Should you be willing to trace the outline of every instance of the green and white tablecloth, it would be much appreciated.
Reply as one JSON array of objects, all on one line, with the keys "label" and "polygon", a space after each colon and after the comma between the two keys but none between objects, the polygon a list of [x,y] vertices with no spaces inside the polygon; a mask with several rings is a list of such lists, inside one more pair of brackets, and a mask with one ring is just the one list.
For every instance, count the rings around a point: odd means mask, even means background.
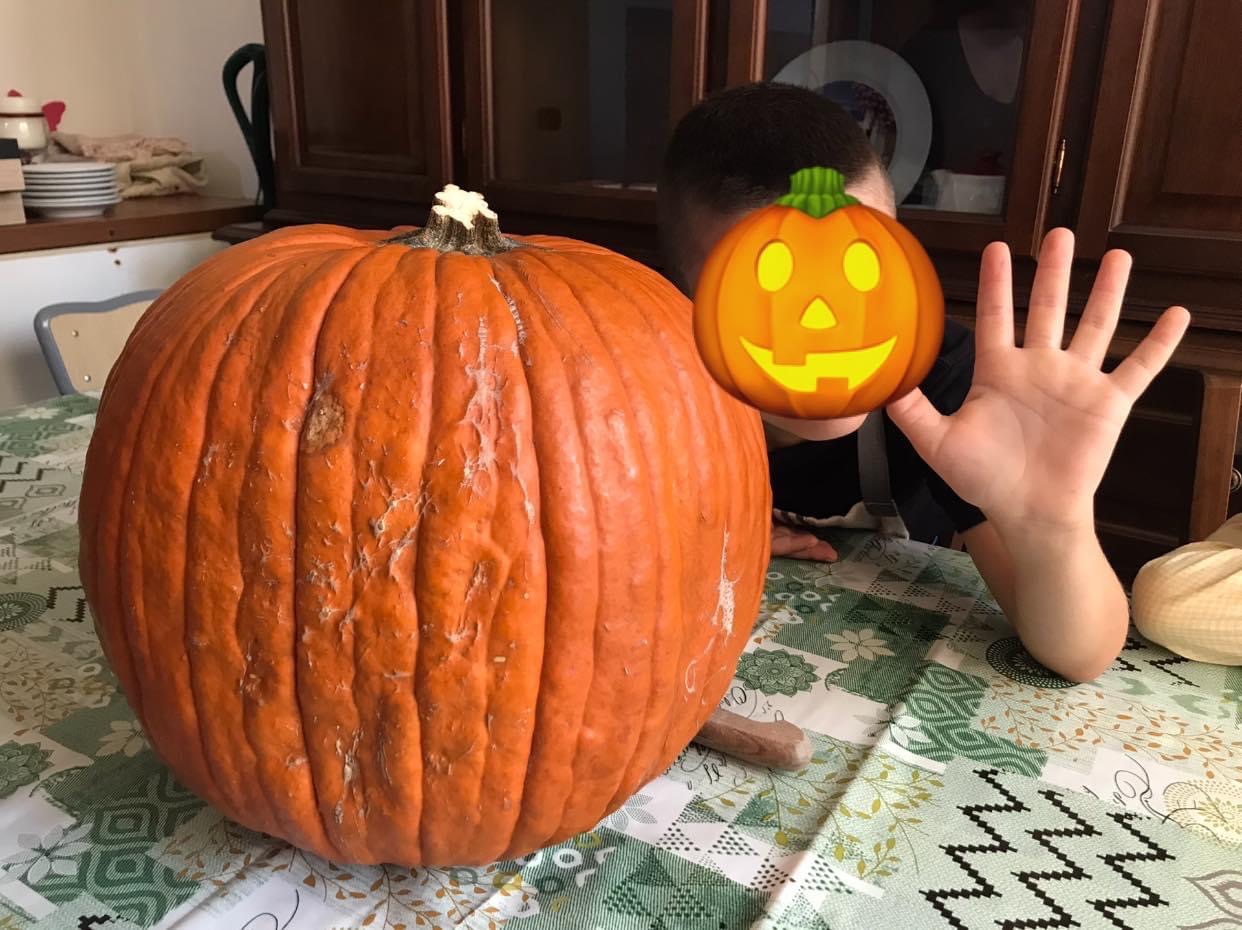
[{"label": "green and white tablecloth", "polygon": [[792,719],[812,734],[815,757],[805,772],[786,774],[749,767],[695,747],[593,831],[527,859],[478,869],[416,870],[332,864],[231,824],[180,787],[151,753],[101,656],[76,573],[76,502],[95,401],[78,395],[0,417],[0,928],[135,928],[309,930],[364,927],[573,928],[784,928],[1063,927],[1242,928],[1242,671],[1187,662],[1133,638],[1110,671],[1094,684],[1072,687],[1029,661],[965,556],[950,551],[866,536],[842,536],[837,564],[772,563],[764,610],[726,703],[743,714]]}]

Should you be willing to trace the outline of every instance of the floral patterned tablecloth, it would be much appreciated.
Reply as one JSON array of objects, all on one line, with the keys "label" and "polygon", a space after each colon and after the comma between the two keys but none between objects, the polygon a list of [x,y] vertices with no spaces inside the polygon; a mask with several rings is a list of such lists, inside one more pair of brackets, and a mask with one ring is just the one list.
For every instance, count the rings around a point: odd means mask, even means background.
[{"label": "floral patterned tablecloth", "polygon": [[1242,928],[1242,671],[1187,662],[1133,637],[1113,667],[1096,683],[1071,687],[1027,657],[965,556],[951,551],[862,535],[836,538],[843,557],[836,565],[773,561],[763,609],[725,704],[746,715],[793,719],[812,735],[815,757],[805,771],[789,774],[749,767],[695,747],[593,831],[528,858],[474,869],[414,870],[329,863],[229,822],[181,788],[150,751],[101,656],[76,572],[76,501],[96,401],[75,395],[0,417],[0,929],[123,930],[134,927],[311,930],[331,928],[691,928],[906,928],[1045,927]]}]

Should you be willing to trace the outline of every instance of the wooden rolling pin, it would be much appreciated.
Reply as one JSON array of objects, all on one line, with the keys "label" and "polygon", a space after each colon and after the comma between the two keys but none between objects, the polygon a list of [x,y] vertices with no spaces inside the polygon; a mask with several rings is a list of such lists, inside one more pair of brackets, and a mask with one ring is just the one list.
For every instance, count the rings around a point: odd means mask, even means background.
[{"label": "wooden rolling pin", "polygon": [[799,727],[788,721],[758,721],[718,708],[695,737],[694,742],[703,747],[719,751],[734,758],[760,766],[795,771],[805,767],[810,761],[813,749],[810,740]]}]

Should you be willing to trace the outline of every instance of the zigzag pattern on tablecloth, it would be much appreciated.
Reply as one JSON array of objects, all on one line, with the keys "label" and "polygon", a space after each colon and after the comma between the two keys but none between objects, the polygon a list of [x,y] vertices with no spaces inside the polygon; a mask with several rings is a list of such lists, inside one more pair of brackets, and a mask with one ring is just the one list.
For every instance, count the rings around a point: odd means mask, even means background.
[{"label": "zigzag pattern on tablecloth", "polygon": [[[1162,650],[1159,656],[1152,655],[1152,646],[1132,634],[1126,638],[1122,654],[1115,660],[1112,668],[1127,671],[1141,673],[1143,665],[1153,668],[1165,675],[1180,685],[1198,689],[1202,687],[1200,683],[1190,680],[1172,669],[1172,665],[1185,665],[1197,671],[1202,669],[1185,657],[1174,655],[1164,655]],[[1127,653],[1140,653],[1138,656],[1127,656]],[[1136,664],[1135,659],[1142,664]]]},{"label": "zigzag pattern on tablecloth", "polygon": [[1099,835],[1099,831],[1072,811],[1053,790],[1044,790],[1039,793],[1074,824],[1073,828],[1060,827],[1033,830],[1028,833],[1035,841],[1064,865],[1065,869],[1054,871],[1025,871],[1014,873],[1014,877],[1058,918],[1054,922],[1047,918],[1007,921],[1000,926],[1005,930],[1034,930],[1038,928],[1071,927],[1079,926],[1078,922],[1042,888],[1044,882],[1090,879],[1089,875],[1052,842],[1052,838],[1089,837]]},{"label": "zigzag pattern on tablecloth", "polygon": [[[994,791],[995,801],[960,805],[958,809],[988,842],[945,843],[940,848],[966,878],[953,886],[923,889],[921,895],[954,930],[965,930],[977,922],[979,914],[968,915],[970,905],[995,899],[1007,906],[1019,908],[1020,918],[990,914],[989,923],[1005,930],[1033,930],[1082,926],[1082,903],[1094,909],[1119,930],[1130,930],[1125,911],[1172,906],[1170,901],[1160,895],[1126,866],[1136,863],[1174,862],[1174,857],[1138,828],[1141,817],[1127,812],[1110,812],[1107,817],[1125,831],[1120,835],[1107,828],[1105,820],[1093,825],[1075,808],[1081,800],[1049,788],[1037,793],[1064,822],[1060,825],[1023,828],[1023,819],[1047,823],[1049,815],[1025,803],[1004,784],[1005,774],[981,768],[972,773]],[[1074,861],[1071,843],[1089,840],[1090,858],[1103,863],[1107,871]],[[1011,877],[1042,906],[1042,911],[1003,888]],[[1100,889],[1115,877],[1137,893],[1101,896]],[[1040,867],[1044,853],[1055,859],[1061,868]],[[1040,854],[1021,842],[1022,835],[1029,836],[1041,850]],[[1038,867],[1014,870],[1014,865],[1023,861]],[[1139,842],[1140,849],[1127,848],[1126,838]],[[1093,852],[1102,845],[1113,850],[1104,854]]]},{"label": "zigzag pattern on tablecloth", "polygon": [[1146,852],[1110,853],[1098,856],[1106,865],[1141,893],[1140,897],[1097,899],[1089,902],[1112,923],[1121,930],[1127,930],[1127,925],[1117,917],[1116,912],[1123,909],[1132,908],[1161,906],[1169,903],[1141,881],[1129,870],[1122,867],[1122,863],[1145,862],[1165,862],[1174,860],[1171,855],[1138,830],[1134,824],[1137,818],[1131,813],[1113,812],[1108,816],[1146,847]]},{"label": "zigzag pattern on tablecloth", "polygon": [[985,820],[981,815],[985,813],[1029,812],[1028,808],[1000,784],[997,771],[979,770],[974,772],[1006,800],[1005,804],[990,804],[968,805],[960,808],[961,812],[992,841],[987,844],[950,844],[940,847],[972,881],[969,887],[928,890],[923,892],[925,898],[955,930],[969,930],[945,903],[954,900],[1000,897],[1000,893],[967,858],[968,855],[1014,852],[1016,848]]}]

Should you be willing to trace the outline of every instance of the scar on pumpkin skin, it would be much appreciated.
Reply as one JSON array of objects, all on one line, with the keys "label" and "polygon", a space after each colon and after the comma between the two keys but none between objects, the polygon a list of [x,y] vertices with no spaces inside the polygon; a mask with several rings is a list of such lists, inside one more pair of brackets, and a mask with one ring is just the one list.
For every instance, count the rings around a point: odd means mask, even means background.
[{"label": "scar on pumpkin skin", "polygon": [[467,455],[463,466],[461,486],[472,494],[478,493],[477,479],[483,475],[492,476],[497,457],[498,424],[500,419],[499,404],[505,386],[501,374],[487,363],[487,350],[500,347],[490,342],[486,317],[480,317],[477,331],[478,345],[477,357],[473,365],[466,363],[465,374],[473,381],[474,391],[468,403],[463,423],[468,423],[476,432],[478,449],[474,456]]},{"label": "scar on pumpkin skin", "polygon": [[732,635],[735,610],[735,595],[734,590],[738,580],[728,578],[726,570],[727,549],[730,535],[726,528],[723,537],[720,565],[720,575],[718,583],[718,600],[712,621],[719,619],[718,625],[728,637]]},{"label": "scar on pumpkin skin", "polygon": [[303,438],[303,445],[306,452],[315,453],[336,443],[341,438],[344,428],[344,407],[333,394],[323,393],[316,398],[310,413],[307,418]]}]

